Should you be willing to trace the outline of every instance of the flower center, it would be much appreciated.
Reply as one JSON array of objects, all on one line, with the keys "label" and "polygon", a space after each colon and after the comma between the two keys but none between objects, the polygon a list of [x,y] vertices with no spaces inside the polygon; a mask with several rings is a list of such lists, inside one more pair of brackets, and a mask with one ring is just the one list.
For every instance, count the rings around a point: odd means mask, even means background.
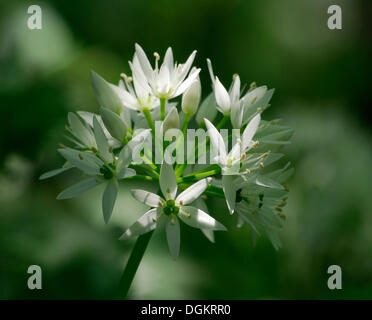
[{"label": "flower center", "polygon": [[110,180],[114,175],[113,170],[115,170],[115,165],[112,163],[111,163],[107,165],[104,165],[100,168],[100,172],[104,177],[106,180]]},{"label": "flower center", "polygon": [[169,216],[169,215],[173,214],[177,215],[179,212],[179,207],[175,205],[175,201],[171,199],[169,200],[167,200],[164,206],[163,211],[165,214]]}]

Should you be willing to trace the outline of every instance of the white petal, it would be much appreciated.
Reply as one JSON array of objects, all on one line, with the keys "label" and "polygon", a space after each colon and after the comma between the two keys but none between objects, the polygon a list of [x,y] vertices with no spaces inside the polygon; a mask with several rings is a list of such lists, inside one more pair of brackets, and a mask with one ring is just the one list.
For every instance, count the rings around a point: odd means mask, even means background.
[{"label": "white petal", "polygon": [[240,84],[241,86],[240,78],[237,74],[234,78],[230,91],[230,99],[232,104],[237,103],[235,102],[239,101],[240,95]]},{"label": "white petal", "polygon": [[236,199],[236,188],[233,182],[234,176],[230,175],[222,175],[222,179],[223,189],[226,199],[226,201],[230,214],[233,214],[235,209]]},{"label": "white petal", "polygon": [[106,222],[107,224],[112,214],[112,212],[116,199],[118,191],[118,183],[116,179],[111,179],[108,183],[105,189],[102,200],[102,207],[105,224]]},{"label": "white petal", "polygon": [[134,169],[128,168],[122,168],[117,175],[117,180],[125,179],[125,178],[134,176],[136,175],[136,171]]},{"label": "white petal", "polygon": [[194,69],[196,70],[192,72],[185,81],[182,82],[177,88],[177,89],[173,95],[173,97],[175,97],[182,94],[185,90],[189,88],[190,86],[198,76],[200,72],[201,69],[200,68],[198,69]]},{"label": "white petal", "polygon": [[257,114],[248,124],[243,133],[242,138],[242,149],[244,150],[248,147],[251,142],[253,137],[257,130],[260,122],[260,114]]},{"label": "white petal", "polygon": [[178,217],[185,223],[192,227],[201,229],[222,230],[226,231],[226,228],[220,223],[203,211],[197,208],[188,206],[183,206],[180,210]]},{"label": "white petal", "polygon": [[174,260],[178,259],[180,248],[180,227],[179,222],[176,216],[173,217],[167,220],[166,225],[166,234],[169,250]]},{"label": "white petal", "polygon": [[160,173],[160,177],[159,181],[161,190],[163,195],[166,199],[166,200],[171,199],[175,199],[175,198],[177,191],[177,181],[175,173],[172,165],[170,165],[164,162],[162,165]]},{"label": "white petal", "polygon": [[159,216],[159,211],[156,209],[151,209],[138,219],[132,226],[128,228],[125,232],[120,238],[119,240],[126,240],[133,237],[141,235],[155,229],[157,225],[157,223]]},{"label": "white petal", "polygon": [[102,183],[102,181],[97,179],[95,176],[94,178],[90,178],[77,183],[61,192],[57,197],[58,200],[67,199],[69,199],[75,197],[88,190]]},{"label": "white petal", "polygon": [[209,229],[201,229],[202,232],[209,241],[213,243],[215,242],[214,231]]},{"label": "white petal", "polygon": [[223,138],[216,128],[214,126],[208,119],[204,119],[210,138],[210,140],[214,147],[218,153],[219,157],[226,158],[226,147]]},{"label": "white petal", "polygon": [[158,207],[159,205],[159,203],[163,203],[164,202],[162,198],[159,196],[153,193],[144,190],[136,189],[132,189],[131,192],[134,198],[143,203],[151,207]]},{"label": "white petal", "polygon": [[170,75],[168,67],[164,64],[163,64],[160,69],[159,74],[157,80],[157,92],[162,95],[166,95],[169,91],[170,87]]},{"label": "white petal", "polygon": [[87,153],[76,150],[69,148],[61,148],[63,149],[58,149],[58,152],[72,165],[83,171],[88,174],[92,175],[96,175],[99,174],[99,169],[101,168],[99,167],[103,165],[103,162],[98,159],[94,159],[95,156],[89,155]]},{"label": "white petal", "polygon": [[74,135],[86,146],[91,147],[95,147],[95,145],[93,137],[90,130],[85,126],[83,124],[77,115],[69,111],[68,116],[68,121]]},{"label": "white petal", "polygon": [[103,159],[107,162],[111,163],[113,160],[113,156],[112,154],[109,150],[110,147],[107,139],[101,126],[96,117],[94,117],[93,120],[93,128],[96,141],[99,153]]},{"label": "white petal", "polygon": [[228,113],[230,110],[230,98],[228,93],[225,88],[221,83],[218,78],[219,77],[216,77],[216,81],[214,83],[214,92],[216,100],[217,105],[220,107],[223,112],[224,113]]},{"label": "white petal", "polygon": [[182,66],[181,72],[178,78],[179,83],[182,82],[185,78],[191,67],[195,57],[197,51],[195,49],[188,58],[187,60]]},{"label": "white petal", "polygon": [[213,85],[215,81],[215,77],[214,75],[212,66],[211,61],[210,59],[207,59],[207,63],[209,72],[211,79]]},{"label": "white petal", "polygon": [[136,55],[137,55],[142,69],[147,78],[150,79],[152,78],[152,74],[153,70],[149,61],[143,49],[136,43],[135,46],[136,51]]},{"label": "white petal", "polygon": [[166,52],[163,63],[167,66],[168,70],[170,71],[174,68],[174,64],[172,48],[170,47],[169,47]]},{"label": "white petal", "polygon": [[211,178],[207,178],[199,181],[190,186],[177,197],[176,200],[178,203],[182,201],[183,205],[185,205],[189,204],[197,199],[204,192],[211,180]]}]

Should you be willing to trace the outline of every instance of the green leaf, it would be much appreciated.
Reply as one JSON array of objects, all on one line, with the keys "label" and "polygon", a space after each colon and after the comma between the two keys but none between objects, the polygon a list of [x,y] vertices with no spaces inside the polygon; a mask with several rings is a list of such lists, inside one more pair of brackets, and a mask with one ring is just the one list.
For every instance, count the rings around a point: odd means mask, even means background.
[{"label": "green leaf", "polygon": [[111,179],[108,183],[105,189],[102,200],[102,207],[105,224],[106,222],[107,224],[112,214],[113,209],[116,199],[118,191],[118,184],[116,179]]},{"label": "green leaf", "polygon": [[80,194],[98,185],[103,182],[94,177],[79,182],[61,192],[57,197],[58,200],[67,199],[75,197]]}]

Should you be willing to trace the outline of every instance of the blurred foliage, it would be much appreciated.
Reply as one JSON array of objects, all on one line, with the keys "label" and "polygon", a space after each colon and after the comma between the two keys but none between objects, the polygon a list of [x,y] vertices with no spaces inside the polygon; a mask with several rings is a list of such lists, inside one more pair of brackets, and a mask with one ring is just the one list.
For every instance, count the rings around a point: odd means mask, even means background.
[{"label": "blurred foliage", "polygon": [[[276,253],[267,239],[259,238],[256,247],[252,246],[248,229],[235,229],[235,219],[228,217],[224,203],[218,200],[208,201],[209,211],[229,225],[230,232],[216,235],[216,244],[210,244],[198,230],[182,227],[181,257],[176,263],[169,257],[163,232],[155,233],[133,285],[130,298],[252,299],[271,298],[372,298],[372,216],[370,198],[372,187],[372,160],[369,84],[371,48],[368,20],[372,15],[369,1],[336,1],[343,8],[343,31],[331,31],[326,28],[327,7],[335,1],[275,0],[257,2],[240,0],[172,1],[95,1],[80,0],[72,2],[52,1],[39,2],[43,12],[43,30],[27,29],[29,1],[6,1],[0,3],[0,88],[2,125],[0,131],[0,298],[48,299],[111,298],[115,292],[120,275],[133,244],[116,240],[121,232],[143,212],[144,208],[130,197],[127,183],[123,183],[112,221],[105,226],[100,212],[99,187],[76,200],[58,201],[54,197],[77,177],[69,173],[49,181],[38,182],[39,174],[62,164],[62,159],[57,155],[56,146],[61,140],[67,112],[73,110],[98,111],[88,74],[92,68],[110,81],[118,82],[120,72],[129,72],[127,61],[132,57],[135,41],[148,50],[163,53],[171,45],[179,61],[183,61],[194,48],[198,50],[196,65],[203,67],[201,76],[204,97],[210,90],[205,58],[211,58],[217,75],[227,84],[233,73],[238,72],[243,82],[255,81],[276,88],[271,108],[263,115],[265,119],[281,117],[284,123],[296,128],[293,143],[285,149],[297,171],[290,184],[291,191],[286,211],[287,223],[282,233],[283,248]],[[327,267],[333,264],[341,265],[343,272],[343,291],[332,291],[327,288]],[[43,271],[43,291],[27,290],[27,266],[39,264]]]}]

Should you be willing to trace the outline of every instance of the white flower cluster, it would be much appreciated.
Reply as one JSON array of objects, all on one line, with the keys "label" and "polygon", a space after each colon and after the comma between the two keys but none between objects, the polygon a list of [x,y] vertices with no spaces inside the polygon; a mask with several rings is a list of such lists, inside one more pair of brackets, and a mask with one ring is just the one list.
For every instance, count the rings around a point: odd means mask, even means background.
[{"label": "white flower cluster", "polygon": [[[119,189],[118,182],[124,179],[142,179],[156,184],[159,188],[158,194],[143,190],[132,190],[133,197],[151,208],[123,233],[122,240],[138,236],[151,231],[164,223],[170,252],[173,258],[178,258],[180,246],[180,233],[179,220],[192,227],[198,228],[213,242],[215,230],[227,230],[224,226],[210,215],[204,199],[214,197],[225,199],[230,214],[236,213],[238,226],[247,223],[254,237],[265,232],[276,249],[281,246],[278,236],[278,231],[285,217],[282,211],[286,203],[288,189],[285,183],[294,170],[287,163],[284,167],[271,169],[270,165],[281,159],[283,155],[279,151],[284,145],[288,144],[292,134],[292,128],[280,125],[278,120],[268,121],[261,120],[261,114],[268,106],[274,90],[268,90],[266,86],[257,87],[253,82],[247,91],[242,90],[239,76],[235,75],[228,91],[213,72],[211,62],[207,60],[213,91],[201,102],[200,68],[192,67],[196,51],[191,54],[184,64],[174,62],[172,49],[168,47],[161,65],[159,53],[154,53],[155,63],[154,68],[142,48],[136,44],[133,60],[129,64],[132,75],[121,74],[122,78],[117,85],[109,83],[93,71],[91,75],[93,88],[100,106],[99,115],[87,112],[68,113],[67,139],[72,143],[71,147],[62,146],[58,151],[66,161],[61,168],[42,174],[41,179],[49,178],[74,167],[84,173],[85,179],[59,193],[58,199],[72,198],[102,183],[107,184],[102,199],[102,209],[105,222],[109,222]],[[196,127],[207,129],[209,136],[186,150],[185,162],[168,163],[165,159],[165,148],[172,144],[175,152],[186,139],[187,129]],[[200,164],[188,163],[190,152],[196,160],[205,155],[205,151],[201,151],[201,146],[206,150],[212,149],[216,152],[208,158],[208,163]],[[164,136],[172,129],[179,129],[182,136],[176,136],[174,141],[165,141]],[[221,135],[220,129],[237,131],[241,136]],[[163,156],[160,164],[154,161],[154,147]],[[157,121],[160,125],[161,138],[154,134]],[[156,143],[149,149],[144,146],[148,139]],[[135,150],[141,159],[141,163],[134,161],[133,156]],[[174,99],[181,96],[180,107]],[[179,189],[184,190],[177,195]]]}]

